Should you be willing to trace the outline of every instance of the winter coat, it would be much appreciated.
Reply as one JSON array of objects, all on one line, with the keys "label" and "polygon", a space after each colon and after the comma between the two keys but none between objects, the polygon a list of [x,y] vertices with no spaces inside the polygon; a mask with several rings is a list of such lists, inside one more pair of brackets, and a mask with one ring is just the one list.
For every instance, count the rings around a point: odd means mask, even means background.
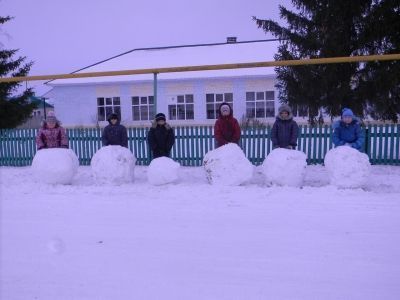
[{"label": "winter coat", "polygon": [[277,116],[272,128],[271,137],[274,148],[288,148],[290,147],[294,149],[297,145],[298,131],[298,125],[293,119],[291,112],[289,112],[289,117],[285,120],[278,116]]},{"label": "winter coat", "polygon": [[361,151],[364,143],[365,139],[364,133],[360,125],[359,120],[353,119],[351,123],[347,124],[341,120],[334,123],[333,126],[334,131],[332,139],[335,147],[340,146],[347,144],[356,149]]},{"label": "winter coat", "polygon": [[[216,142],[216,147],[219,147],[229,143],[234,143],[238,144],[240,139],[241,134],[241,130],[237,119],[233,117],[233,111],[231,107],[228,103],[225,102],[220,105],[219,112],[219,116],[215,124],[214,129],[214,135]],[[221,112],[221,105],[228,105],[230,108],[230,115],[224,117]]]},{"label": "winter coat", "polygon": [[128,147],[128,143],[127,130],[125,126],[121,125],[119,119],[115,125],[112,124],[110,120],[109,121],[109,125],[106,126],[103,131],[102,136],[102,142],[103,146],[114,145],[119,145],[127,148]]},{"label": "winter coat", "polygon": [[36,143],[38,150],[46,148],[68,148],[68,138],[65,129],[57,122],[55,128],[49,128],[45,121],[42,126],[39,130],[36,137]]},{"label": "winter coat", "polygon": [[175,136],[173,130],[168,123],[161,125],[158,124],[154,121],[148,133],[148,143],[153,155],[153,158],[157,158],[163,156],[168,157],[170,156],[170,152],[174,144],[175,140]]}]

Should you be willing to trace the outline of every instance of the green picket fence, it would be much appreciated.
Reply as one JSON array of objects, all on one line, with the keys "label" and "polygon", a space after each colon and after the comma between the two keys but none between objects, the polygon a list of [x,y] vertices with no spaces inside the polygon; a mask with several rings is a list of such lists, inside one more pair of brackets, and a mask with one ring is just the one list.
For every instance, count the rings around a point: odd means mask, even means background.
[{"label": "green picket fence", "polygon": [[[215,147],[212,126],[178,126],[174,128],[176,139],[172,152],[171,157],[182,165],[187,166],[201,166],[204,155]],[[400,165],[400,125],[370,125],[364,128],[366,137],[365,151],[369,157],[372,164]],[[38,129],[12,129],[0,131],[0,166],[25,166],[30,165],[36,152],[35,137]],[[332,130],[330,126],[300,126],[300,133],[298,139],[298,150],[306,152],[308,164],[321,164],[327,151],[333,147],[331,139]],[[243,129],[240,145],[248,158],[255,166],[261,164],[272,149],[272,145],[270,137],[271,127],[265,128],[253,128]],[[78,157],[81,165],[90,165],[91,158],[101,146],[101,130],[96,128],[82,128],[80,129],[67,129],[70,148],[74,150]],[[146,138],[149,128],[128,128],[128,146],[137,158],[137,165],[148,165],[151,160],[150,154]]]}]

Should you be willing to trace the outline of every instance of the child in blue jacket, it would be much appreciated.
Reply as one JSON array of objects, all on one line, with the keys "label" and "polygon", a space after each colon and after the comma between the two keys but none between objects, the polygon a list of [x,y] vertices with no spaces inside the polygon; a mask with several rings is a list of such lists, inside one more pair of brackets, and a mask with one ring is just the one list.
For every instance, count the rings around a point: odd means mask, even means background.
[{"label": "child in blue jacket", "polygon": [[333,126],[334,130],[333,135],[333,142],[335,147],[345,145],[351,146],[351,147],[361,151],[365,140],[365,137],[359,121],[354,115],[351,109],[345,107],[342,112],[342,117],[340,121],[335,122]]}]

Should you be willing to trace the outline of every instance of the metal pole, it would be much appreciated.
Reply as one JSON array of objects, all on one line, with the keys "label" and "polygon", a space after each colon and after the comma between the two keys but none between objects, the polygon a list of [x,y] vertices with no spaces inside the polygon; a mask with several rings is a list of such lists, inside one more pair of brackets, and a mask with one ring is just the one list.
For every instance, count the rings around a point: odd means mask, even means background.
[{"label": "metal pole", "polygon": [[154,113],[157,114],[157,74],[159,73],[152,73],[154,74],[153,87],[154,106]]},{"label": "metal pole", "polygon": [[182,72],[195,71],[201,71],[227,69],[253,68],[258,67],[296,66],[305,65],[325,64],[348,63],[375,61],[400,60],[400,53],[398,54],[372,55],[363,56],[341,57],[319,58],[294,60],[272,61],[245,63],[237,63],[213,65],[203,65],[179,67],[159,68],[143,69],[129,70],[111,71],[95,72],[81,73],[61,74],[49,75],[8,77],[1,77],[0,82],[17,82],[22,81],[49,80],[73,78],[100,77],[107,76],[128,75],[141,74]]},{"label": "metal pole", "polygon": [[46,118],[46,106],[45,97],[42,97],[43,103],[44,117],[45,120]]}]

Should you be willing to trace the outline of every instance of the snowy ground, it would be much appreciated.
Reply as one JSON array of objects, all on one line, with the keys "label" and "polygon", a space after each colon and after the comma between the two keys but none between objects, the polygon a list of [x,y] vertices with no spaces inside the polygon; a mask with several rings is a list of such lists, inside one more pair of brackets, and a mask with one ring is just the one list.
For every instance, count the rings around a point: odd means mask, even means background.
[{"label": "snowy ground", "polygon": [[202,168],[183,168],[181,182],[165,186],[152,186],[146,180],[147,167],[135,167],[135,183],[118,186],[95,184],[88,167],[80,167],[72,185],[49,185],[34,183],[31,168],[0,167],[1,228],[0,237],[0,299],[272,299],[400,299],[400,167],[373,166],[371,181],[366,189],[341,190],[327,184],[327,174],[323,166],[308,166],[304,188],[264,187],[261,173],[257,172],[251,184],[235,187],[211,186],[207,182]]}]

